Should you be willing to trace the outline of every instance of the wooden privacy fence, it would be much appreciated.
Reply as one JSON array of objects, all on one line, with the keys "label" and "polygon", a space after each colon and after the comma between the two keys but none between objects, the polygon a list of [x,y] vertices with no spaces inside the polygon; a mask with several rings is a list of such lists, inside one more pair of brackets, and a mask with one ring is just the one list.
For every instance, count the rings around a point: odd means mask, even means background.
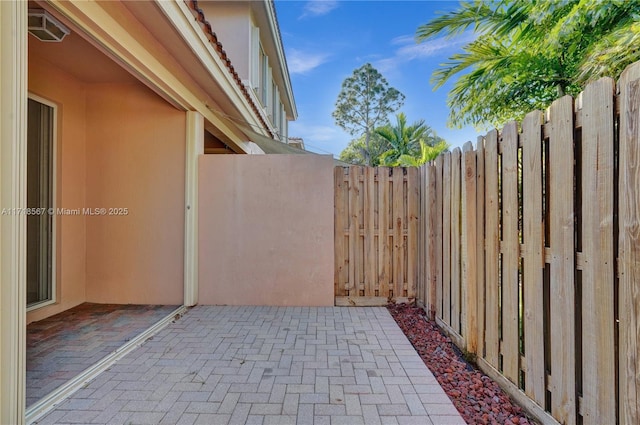
[{"label": "wooden privacy fence", "polygon": [[418,168],[379,168],[352,166],[335,168],[335,287],[336,305],[384,305],[391,300],[400,301],[415,300],[418,264],[418,227],[420,199],[420,173]]},{"label": "wooden privacy fence", "polygon": [[417,297],[453,337],[457,345],[476,355],[479,366],[545,423],[584,424],[640,424],[640,361],[638,355],[640,327],[640,62],[626,69],[617,85],[607,77],[589,85],[576,100],[568,96],[556,100],[545,114],[538,111],[529,113],[520,125],[514,122],[479,139],[475,151],[469,143],[421,169],[422,194],[421,271]]}]

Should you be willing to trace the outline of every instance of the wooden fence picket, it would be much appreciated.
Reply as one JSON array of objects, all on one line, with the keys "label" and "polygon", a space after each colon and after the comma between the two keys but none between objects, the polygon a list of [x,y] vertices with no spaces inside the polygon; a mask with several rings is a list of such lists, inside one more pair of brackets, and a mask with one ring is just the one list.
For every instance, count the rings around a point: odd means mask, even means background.
[{"label": "wooden fence picket", "polygon": [[525,372],[525,393],[541,406],[544,406],[546,390],[545,383],[544,342],[544,323],[543,319],[544,307],[543,290],[544,280],[544,253],[542,167],[542,123],[543,116],[540,111],[534,111],[525,117],[522,127],[523,218],[524,251],[523,268],[524,314],[524,346],[526,359]]},{"label": "wooden fence picket", "polygon": [[477,157],[471,143],[467,142],[463,147],[462,170],[463,189],[462,194],[462,205],[463,209],[462,218],[462,283],[462,301],[463,335],[465,339],[467,352],[476,352],[478,345],[477,335],[478,319],[477,260],[477,198]]},{"label": "wooden fence picket", "polygon": [[[420,170],[416,168],[415,172],[408,172],[406,180],[407,193],[406,194],[406,218],[406,250],[405,254],[406,258],[406,296],[411,293],[415,298],[417,292],[419,251],[418,246],[420,239],[419,233],[420,229],[420,199],[421,187]],[[410,260],[415,258],[415,262]]]},{"label": "wooden fence picket", "polygon": [[620,106],[619,145],[619,231],[619,270],[620,274],[619,289],[619,344],[619,389],[620,423],[624,425],[640,424],[640,316],[640,217],[640,63],[637,62],[626,69],[621,75],[618,86]]},{"label": "wooden fence picket", "polygon": [[451,270],[450,274],[451,280],[451,326],[457,334],[461,334],[460,318],[461,300],[461,199],[461,152],[459,148],[455,148],[451,155],[451,193],[450,202],[451,208],[450,213],[451,233]]},{"label": "wooden fence picket", "polygon": [[348,272],[348,257],[345,250],[345,238],[344,234],[346,229],[345,224],[346,212],[345,197],[344,192],[345,178],[344,169],[336,166],[334,174],[335,187],[334,196],[334,208],[335,260],[334,280],[335,296],[345,296]]},{"label": "wooden fence picket", "polygon": [[614,212],[614,103],[615,83],[611,78],[604,78],[587,87],[583,93],[582,124],[581,188],[582,214],[582,277],[581,281],[582,299],[582,363],[583,370],[582,387],[583,424],[615,423],[615,392],[610,389],[615,387],[615,352],[610,348],[615,346],[614,281],[614,248],[613,216]]},{"label": "wooden fence picket", "polygon": [[357,266],[359,254],[358,245],[359,221],[358,208],[359,186],[359,181],[358,177],[361,167],[351,167],[349,171],[349,192],[348,190],[349,201],[349,278],[347,290],[347,294],[352,296],[355,295],[358,288],[359,278],[357,271]]},{"label": "wooden fence picket", "polygon": [[563,423],[576,423],[575,370],[575,331],[574,256],[574,180],[573,154],[574,114],[573,98],[566,96],[555,101],[550,107],[549,166],[549,207],[551,219],[549,225],[551,258],[550,265],[550,322],[554,325],[550,343],[551,359],[551,414]]},{"label": "wooden fence picket", "polygon": [[444,317],[443,308],[443,302],[444,298],[443,287],[444,272],[443,263],[445,257],[443,249],[443,243],[444,239],[443,232],[443,183],[444,155],[439,155],[434,162],[435,168],[436,192],[435,191],[436,205],[435,243],[434,252],[435,256],[436,278],[435,286],[436,298],[436,312],[435,316],[441,319]]},{"label": "wooden fence picket", "polygon": [[451,160],[451,154],[447,152],[444,156],[442,185],[443,183],[442,198],[443,209],[442,232],[442,291],[442,315],[441,319],[448,324],[452,324],[451,281],[451,265],[452,261],[451,256],[451,199],[452,195]]},{"label": "wooden fence picket", "polygon": [[514,121],[506,125],[502,133],[501,149],[502,153],[501,157],[502,241],[501,245],[502,261],[501,283],[502,299],[502,343],[501,348],[503,373],[512,383],[517,383],[519,378],[519,311],[519,280],[518,271],[520,258],[519,253],[518,208],[518,136],[517,125]]},{"label": "wooden fence picket", "polygon": [[379,291],[377,295],[381,297],[388,296],[390,286],[389,282],[391,277],[390,268],[389,220],[389,170],[385,168],[378,170],[378,200],[379,204],[378,209],[379,212],[378,217],[378,277]]},{"label": "wooden fence picket", "polygon": [[430,317],[434,319],[437,313],[438,285],[439,264],[441,264],[438,248],[439,243],[442,239],[438,239],[438,212],[437,181],[437,166],[434,164],[423,168],[426,172],[425,198],[426,216],[425,230],[426,244],[426,259],[427,263],[425,265],[427,274],[425,281],[426,290],[425,297],[425,304]]},{"label": "wooden fence picket", "polygon": [[403,296],[402,293],[404,279],[403,260],[404,249],[403,230],[404,203],[403,178],[402,168],[393,168],[392,182],[393,181],[392,201],[393,245],[392,261],[393,275],[393,286],[392,293],[394,297]]},{"label": "wooden fence picket", "polygon": [[499,367],[499,354],[500,344],[499,323],[500,311],[499,288],[499,255],[500,246],[499,242],[500,234],[499,205],[498,134],[496,130],[492,130],[487,134],[485,144],[485,286],[485,357],[487,362],[498,371]]},{"label": "wooden fence picket", "polygon": [[478,137],[476,152],[476,249],[476,270],[477,274],[476,279],[477,304],[476,308],[477,314],[476,330],[477,353],[484,353],[485,347],[485,310],[486,306],[485,269],[485,227],[484,223],[485,211],[485,202],[484,137]]},{"label": "wooden fence picket", "polygon": [[375,237],[374,226],[375,212],[377,208],[375,201],[375,175],[376,169],[371,167],[364,167],[363,192],[364,230],[363,238],[364,256],[363,255],[364,281],[364,293],[374,294],[377,289],[377,277],[375,249]]}]

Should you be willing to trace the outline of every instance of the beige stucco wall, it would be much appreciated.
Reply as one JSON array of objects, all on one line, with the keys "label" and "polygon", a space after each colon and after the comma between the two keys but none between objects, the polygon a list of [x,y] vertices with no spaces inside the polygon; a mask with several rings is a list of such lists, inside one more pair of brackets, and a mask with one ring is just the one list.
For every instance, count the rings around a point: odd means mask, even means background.
[{"label": "beige stucco wall", "polygon": [[244,1],[228,2],[215,2],[199,2],[198,5],[204,13],[206,18],[210,23],[219,40],[223,45],[226,52],[241,79],[246,80],[250,79],[251,35],[251,26],[250,7],[249,2]]},{"label": "beige stucco wall", "polygon": [[329,306],[334,304],[333,276],[334,264],[333,161],[331,157],[310,155],[202,155],[199,159],[199,304],[302,306]]},{"label": "beige stucco wall", "polygon": [[183,295],[185,167],[186,114],[174,108],[141,84],[95,84],[87,88],[87,185],[86,206],[93,208],[128,208],[128,214],[86,217],[87,239],[87,272],[86,301],[105,303],[182,304]]},{"label": "beige stucco wall", "polygon": [[[29,63],[28,84],[30,93],[37,95],[57,105],[57,114],[56,207],[77,208],[85,205],[86,143],[86,85],[49,62],[30,56]],[[27,323],[61,312],[85,301],[86,265],[86,239],[85,216],[66,216],[58,215],[56,219],[56,296],[58,303],[41,308],[27,313]]]},{"label": "beige stucco wall", "polygon": [[182,304],[183,293],[185,141],[186,128],[185,113],[174,108],[140,83],[88,84],[45,60],[33,55],[29,60],[29,92],[57,104],[56,206],[60,208],[128,208],[128,216],[56,215],[56,303],[27,313],[27,323],[45,318],[84,302],[117,303]]}]

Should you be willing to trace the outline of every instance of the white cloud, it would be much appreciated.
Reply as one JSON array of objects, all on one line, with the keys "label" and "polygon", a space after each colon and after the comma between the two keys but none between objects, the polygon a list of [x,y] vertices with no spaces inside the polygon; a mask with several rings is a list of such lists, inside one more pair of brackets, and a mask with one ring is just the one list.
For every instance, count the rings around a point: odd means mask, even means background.
[{"label": "white cloud", "polygon": [[295,49],[291,49],[287,54],[287,61],[290,74],[303,74],[308,72],[328,61],[329,55],[324,53],[311,53],[302,51]]},{"label": "white cloud", "polygon": [[412,44],[405,44],[396,51],[396,56],[407,58],[409,61],[417,58],[427,58],[439,53],[444,50],[448,50],[460,47],[474,40],[476,34],[470,33],[453,39],[438,38],[433,40],[416,44],[414,40],[412,40]]},{"label": "white cloud", "polygon": [[413,36],[404,35],[395,38],[391,40],[391,44],[399,46],[395,51],[392,57],[382,59],[377,61],[375,65],[381,72],[390,71],[394,69],[398,64],[417,59],[423,59],[428,58],[443,52],[455,50],[464,45],[472,41],[476,38],[476,34],[470,31],[452,38],[441,37],[418,44]]},{"label": "white cloud", "polygon": [[389,44],[398,45],[398,44],[402,45],[410,43],[415,43],[415,37],[410,35],[404,35],[393,38]]},{"label": "white cloud", "polygon": [[307,17],[312,17],[325,15],[333,10],[338,7],[338,1],[334,0],[310,0],[305,5],[303,14],[300,17],[300,19]]}]

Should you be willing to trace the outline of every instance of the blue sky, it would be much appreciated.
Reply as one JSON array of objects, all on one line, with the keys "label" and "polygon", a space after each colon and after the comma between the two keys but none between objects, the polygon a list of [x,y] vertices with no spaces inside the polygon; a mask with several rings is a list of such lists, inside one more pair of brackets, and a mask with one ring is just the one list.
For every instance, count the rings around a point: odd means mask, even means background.
[{"label": "blue sky", "polygon": [[333,153],[336,157],[353,137],[335,125],[331,115],[343,81],[357,68],[368,62],[378,69],[392,86],[401,91],[406,97],[404,106],[399,110],[406,113],[409,123],[422,119],[453,147],[460,146],[470,140],[475,144],[477,133],[473,128],[451,129],[446,124],[449,111],[445,101],[450,83],[435,91],[430,81],[431,73],[453,53],[460,51],[462,46],[471,39],[472,34],[464,34],[452,39],[438,38],[425,43],[416,44],[414,37],[417,28],[441,12],[457,9],[458,1],[362,1],[350,0],[344,1],[322,0],[311,1],[275,0],[276,9],[299,115],[297,121],[290,123],[289,136],[304,138],[306,149],[320,153]]}]

